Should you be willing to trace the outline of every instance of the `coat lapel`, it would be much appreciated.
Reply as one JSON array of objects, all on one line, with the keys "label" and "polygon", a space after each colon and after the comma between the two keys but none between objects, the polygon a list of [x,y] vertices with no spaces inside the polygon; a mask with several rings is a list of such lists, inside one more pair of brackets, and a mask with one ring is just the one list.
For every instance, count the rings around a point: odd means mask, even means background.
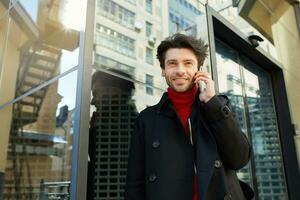
[{"label": "coat lapel", "polygon": [[196,129],[196,144],[194,148],[195,154],[195,159],[197,171],[198,189],[198,194],[199,200],[204,200],[213,172],[214,168],[214,163],[217,156],[217,152],[216,143],[212,135],[211,134],[207,125],[203,118],[202,114],[201,113],[200,106],[197,106],[199,112],[197,112],[198,117],[197,115],[196,119],[198,120],[192,120],[197,124]]}]

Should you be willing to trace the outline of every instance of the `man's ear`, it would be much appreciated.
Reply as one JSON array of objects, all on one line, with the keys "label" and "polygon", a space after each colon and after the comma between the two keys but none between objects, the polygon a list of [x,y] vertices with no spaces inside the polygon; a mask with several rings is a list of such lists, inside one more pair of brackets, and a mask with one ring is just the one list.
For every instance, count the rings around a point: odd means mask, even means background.
[{"label": "man's ear", "polygon": [[165,77],[165,70],[163,69],[161,69],[161,73],[162,77]]}]

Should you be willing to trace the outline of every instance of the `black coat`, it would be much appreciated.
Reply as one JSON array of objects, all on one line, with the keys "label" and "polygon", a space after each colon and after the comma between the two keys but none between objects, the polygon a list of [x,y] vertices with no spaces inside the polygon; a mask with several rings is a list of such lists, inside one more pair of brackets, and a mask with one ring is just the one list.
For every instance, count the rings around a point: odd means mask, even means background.
[{"label": "black coat", "polygon": [[166,92],[158,104],[147,108],[141,112],[137,119],[135,130],[132,136],[128,165],[125,196],[125,200],[192,200],[193,190],[193,178],[195,174],[194,163],[196,167],[198,184],[198,192],[199,200],[208,200],[229,199],[238,200],[251,199],[253,195],[252,189],[243,183],[239,183],[235,171],[240,169],[248,163],[252,151],[248,141],[244,134],[241,132],[239,124],[232,111],[227,97],[223,96],[215,96],[210,101],[205,104],[199,102],[197,94],[190,118],[190,129],[192,140],[185,133],[181,122]]}]

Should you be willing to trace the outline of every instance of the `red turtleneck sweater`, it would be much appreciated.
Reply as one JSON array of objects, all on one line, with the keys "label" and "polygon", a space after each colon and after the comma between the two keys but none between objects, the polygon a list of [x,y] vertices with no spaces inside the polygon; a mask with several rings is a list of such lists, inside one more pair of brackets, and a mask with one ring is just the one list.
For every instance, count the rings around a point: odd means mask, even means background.
[{"label": "red turtleneck sweater", "polygon": [[[179,116],[185,130],[185,134],[189,134],[188,123],[188,119],[191,113],[193,104],[195,99],[195,95],[197,94],[197,88],[195,84],[194,87],[190,90],[185,92],[179,93],[170,88],[168,88],[168,95],[175,108],[176,111]],[[193,200],[197,200],[198,198],[197,185],[197,179],[195,175],[194,177],[194,181],[193,196]]]}]

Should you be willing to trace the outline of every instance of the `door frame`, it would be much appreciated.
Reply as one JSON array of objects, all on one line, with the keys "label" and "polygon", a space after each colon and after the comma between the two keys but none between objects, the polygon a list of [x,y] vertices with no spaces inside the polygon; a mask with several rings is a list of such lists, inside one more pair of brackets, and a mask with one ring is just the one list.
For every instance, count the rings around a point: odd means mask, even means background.
[{"label": "door frame", "polygon": [[212,74],[216,87],[217,92],[218,90],[217,64],[216,57],[215,38],[217,38],[242,54],[246,56],[270,74],[271,78],[272,89],[277,119],[279,135],[282,153],[282,157],[285,175],[288,196],[290,200],[295,200],[300,199],[300,191],[296,185],[300,186],[300,178],[295,144],[294,139],[295,131],[293,127],[289,107],[282,65],[269,55],[260,47],[254,48],[248,40],[246,35],[244,34],[231,24],[223,17],[211,7],[207,6],[206,8],[210,48],[210,58]]}]

